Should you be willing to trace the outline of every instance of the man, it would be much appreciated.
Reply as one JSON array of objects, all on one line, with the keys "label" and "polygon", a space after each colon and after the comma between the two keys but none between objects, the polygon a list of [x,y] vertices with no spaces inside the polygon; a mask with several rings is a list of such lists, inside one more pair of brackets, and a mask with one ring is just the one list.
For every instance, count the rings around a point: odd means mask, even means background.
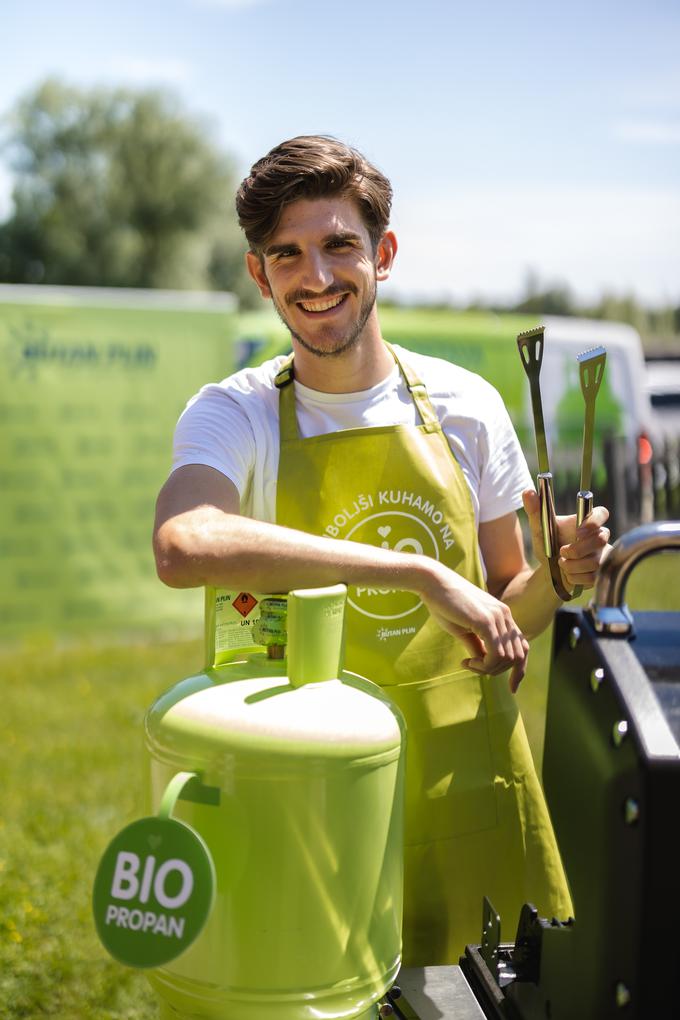
[{"label": "man", "polygon": [[[237,195],[237,212],[249,243],[247,266],[264,299],[270,299],[291,334],[293,360],[279,358],[204,389],[182,415],[176,432],[174,469],[159,496],[154,540],[159,576],[172,587],[210,586],[278,592],[342,582],[348,584],[346,667],[383,685],[405,714],[408,726],[404,961],[408,966],[455,962],[465,943],[479,939],[482,895],[487,894],[511,925],[526,898],[549,916],[568,917],[572,905],[514,697],[527,665],[528,639],[548,626],[559,604],[544,560],[534,570],[526,563],[517,513],[523,497],[539,557],[541,548],[537,498],[508,416],[497,392],[478,377],[453,365],[385,345],[375,305],[377,283],[388,278],[398,246],[389,225],[390,182],[358,153],[334,139],[309,135],[284,142],[253,166]],[[574,517],[560,519],[561,570],[565,586],[591,586],[608,540],[606,508],[596,508],[576,534]],[[509,670],[508,686],[498,677]]]}]

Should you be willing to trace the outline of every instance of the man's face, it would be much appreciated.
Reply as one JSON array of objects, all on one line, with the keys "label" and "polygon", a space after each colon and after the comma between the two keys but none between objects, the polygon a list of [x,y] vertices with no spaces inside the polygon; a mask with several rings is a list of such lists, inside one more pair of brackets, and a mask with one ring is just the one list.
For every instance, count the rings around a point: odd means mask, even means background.
[{"label": "man's face", "polygon": [[386,260],[385,238],[375,253],[358,208],[352,198],[335,197],[314,199],[301,199],[285,207],[277,229],[265,248],[262,261],[250,252],[247,258],[249,270],[264,297],[271,297],[277,312],[295,340],[305,349],[320,357],[340,354],[350,349],[360,340],[368,324],[377,323],[375,309],[376,281],[387,276],[393,253],[386,234],[389,252]]}]

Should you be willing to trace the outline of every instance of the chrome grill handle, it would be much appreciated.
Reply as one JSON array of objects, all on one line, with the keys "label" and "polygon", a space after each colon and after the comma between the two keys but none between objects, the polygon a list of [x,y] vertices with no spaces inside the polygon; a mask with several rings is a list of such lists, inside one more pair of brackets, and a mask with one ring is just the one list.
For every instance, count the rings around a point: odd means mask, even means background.
[{"label": "chrome grill handle", "polygon": [[589,609],[596,629],[601,633],[614,634],[629,634],[632,629],[632,618],[625,602],[625,591],[628,579],[635,566],[647,556],[666,550],[680,549],[680,521],[661,521],[637,527],[624,535],[615,542],[606,560],[601,564]]}]

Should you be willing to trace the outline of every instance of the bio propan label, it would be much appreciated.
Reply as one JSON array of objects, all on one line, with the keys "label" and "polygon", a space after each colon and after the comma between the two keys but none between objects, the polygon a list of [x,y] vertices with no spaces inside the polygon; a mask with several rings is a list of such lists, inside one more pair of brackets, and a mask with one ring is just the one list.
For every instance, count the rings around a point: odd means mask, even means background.
[{"label": "bio propan label", "polygon": [[113,840],[102,857],[95,880],[93,896],[94,919],[99,937],[110,954],[122,963],[138,968],[155,967],[169,962],[186,950],[201,932],[208,918],[215,896],[215,872],[211,856],[202,838],[190,827],[172,818],[150,817],[135,821],[120,832]]}]

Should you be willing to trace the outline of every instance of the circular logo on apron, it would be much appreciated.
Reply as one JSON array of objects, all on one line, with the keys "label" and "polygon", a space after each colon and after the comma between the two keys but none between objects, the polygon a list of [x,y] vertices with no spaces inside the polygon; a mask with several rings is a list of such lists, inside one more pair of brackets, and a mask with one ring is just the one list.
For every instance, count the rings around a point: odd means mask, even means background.
[{"label": "circular logo on apron", "polygon": [[[439,547],[433,531],[422,519],[403,511],[390,510],[370,515],[356,524],[344,537],[348,539],[395,551],[426,555],[439,560]],[[348,604],[364,616],[379,620],[397,620],[408,616],[417,611],[423,603],[416,594],[392,589],[382,589],[370,587],[350,587],[348,591]]]}]

